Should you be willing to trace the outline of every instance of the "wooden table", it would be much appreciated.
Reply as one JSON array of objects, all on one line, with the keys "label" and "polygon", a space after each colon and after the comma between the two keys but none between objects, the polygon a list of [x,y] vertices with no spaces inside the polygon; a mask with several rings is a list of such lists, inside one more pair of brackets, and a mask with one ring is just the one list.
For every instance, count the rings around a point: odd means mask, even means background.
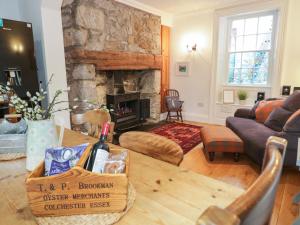
[{"label": "wooden table", "polygon": [[[130,168],[129,177],[130,181],[134,186],[137,192],[136,200],[132,209],[116,224],[121,225],[150,225],[154,224],[167,225],[185,225],[194,224],[199,215],[210,205],[216,205],[224,208],[243,192],[241,189],[193,172],[185,170],[167,163],[130,151]],[[0,225],[23,225],[36,224],[34,216],[31,213],[27,200],[24,181],[27,174],[25,167],[25,159],[5,162],[0,162]],[[79,134],[72,131],[66,130],[64,138],[64,145],[69,146],[87,142],[94,143],[96,139]],[[121,147],[110,145],[113,149]]]}]

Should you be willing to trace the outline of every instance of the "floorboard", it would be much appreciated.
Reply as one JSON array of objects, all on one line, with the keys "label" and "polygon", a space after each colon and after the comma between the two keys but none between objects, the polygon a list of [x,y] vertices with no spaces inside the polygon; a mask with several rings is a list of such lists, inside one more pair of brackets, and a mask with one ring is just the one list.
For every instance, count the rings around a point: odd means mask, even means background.
[{"label": "floorboard", "polygon": [[[260,168],[246,156],[242,155],[239,162],[234,162],[232,154],[216,154],[215,160],[212,162],[209,161],[203,149],[203,145],[201,143],[185,155],[180,167],[223,181],[230,184],[238,186],[245,189],[251,185],[259,175],[260,171]],[[292,224],[299,214],[299,206],[293,205],[292,203],[292,199],[296,194],[300,192],[300,171],[287,169],[284,170],[277,193],[275,205],[271,220],[271,225],[287,225]],[[187,122],[196,125],[201,125],[212,126],[210,125],[193,122]]]}]

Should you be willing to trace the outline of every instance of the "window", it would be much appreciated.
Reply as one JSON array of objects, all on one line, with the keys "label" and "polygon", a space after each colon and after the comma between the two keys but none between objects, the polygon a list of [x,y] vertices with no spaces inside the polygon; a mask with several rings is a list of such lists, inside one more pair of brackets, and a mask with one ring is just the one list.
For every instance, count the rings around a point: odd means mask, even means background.
[{"label": "window", "polygon": [[273,56],[274,36],[275,12],[259,14],[250,16],[246,16],[232,19],[229,23],[229,33],[228,56],[229,65],[228,80],[228,85],[267,85],[270,78],[271,66],[271,60]]}]

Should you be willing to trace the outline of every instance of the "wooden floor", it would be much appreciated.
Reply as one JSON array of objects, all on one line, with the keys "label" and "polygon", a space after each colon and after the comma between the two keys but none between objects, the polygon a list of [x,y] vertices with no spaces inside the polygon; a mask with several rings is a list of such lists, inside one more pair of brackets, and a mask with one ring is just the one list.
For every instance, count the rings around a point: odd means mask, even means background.
[{"label": "wooden floor", "polygon": [[[260,168],[248,158],[244,154],[241,158],[239,162],[233,162],[233,154],[216,154],[215,160],[212,162],[209,161],[205,153],[204,154],[202,143],[186,154],[180,166],[180,167],[188,169],[202,174],[246,189],[248,187],[253,183],[260,173]],[[277,195],[274,211],[272,216],[271,225],[287,225],[292,224],[299,214],[300,216],[300,210],[299,206],[293,205],[292,200],[293,196],[300,192],[300,171],[284,169]],[[205,126],[206,125],[192,122],[187,122],[192,124]]]}]

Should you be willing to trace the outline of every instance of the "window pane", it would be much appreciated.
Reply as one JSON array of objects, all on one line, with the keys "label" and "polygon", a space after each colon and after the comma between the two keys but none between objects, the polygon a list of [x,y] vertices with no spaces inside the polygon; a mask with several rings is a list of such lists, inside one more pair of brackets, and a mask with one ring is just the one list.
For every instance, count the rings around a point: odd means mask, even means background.
[{"label": "window pane", "polygon": [[231,34],[233,37],[236,36],[243,35],[244,33],[244,20],[234,20],[232,23],[232,29]]},{"label": "window pane", "polygon": [[259,68],[263,67],[264,68],[268,68],[269,64],[269,53],[265,51],[260,51],[255,53],[255,68]]},{"label": "window pane", "polygon": [[241,74],[241,83],[246,84],[251,84],[252,82],[252,69],[242,69]]},{"label": "window pane", "polygon": [[243,42],[244,36],[238,36],[236,42],[236,51],[242,51],[243,49]]},{"label": "window pane", "polygon": [[243,50],[246,51],[256,50],[256,35],[248,35],[250,36],[245,36],[244,39],[244,45]]},{"label": "window pane", "polygon": [[253,34],[257,34],[258,22],[258,18],[248,18],[250,19],[246,19],[245,22],[245,35]]},{"label": "window pane", "polygon": [[244,19],[233,20],[231,24],[229,49],[229,64],[228,81],[230,84],[243,85],[250,85],[257,84],[264,85],[268,83],[268,79],[270,68],[270,59],[272,51],[270,51],[273,46],[272,39],[274,30],[273,23],[274,15],[261,14],[261,16],[251,17],[250,18],[246,15]]},{"label": "window pane", "polygon": [[271,48],[271,34],[260,34],[259,36],[258,34],[257,41],[257,50],[270,50]]},{"label": "window pane", "polygon": [[241,69],[236,69],[234,70],[233,83],[236,84],[240,84],[241,83],[240,78],[241,73]]},{"label": "window pane", "polygon": [[259,20],[258,33],[270,33],[272,32],[273,22],[273,16],[271,15],[268,16],[260,17]]},{"label": "window pane", "polygon": [[234,68],[230,68],[229,70],[229,74],[228,81],[229,83],[233,83],[234,81]]},{"label": "window pane", "polygon": [[236,45],[235,47],[236,43],[236,38],[235,37],[231,37],[231,40],[229,52],[230,50],[231,52],[236,50]]},{"label": "window pane", "polygon": [[253,70],[253,83],[260,84],[267,84],[268,74],[268,70],[265,68],[257,68]]},{"label": "window pane", "polygon": [[254,66],[255,58],[255,54],[254,52],[250,52],[248,53],[243,53],[242,58],[242,68],[253,68]]},{"label": "window pane", "polygon": [[231,55],[230,53],[229,66],[231,68],[241,68],[241,53],[232,53]]}]

